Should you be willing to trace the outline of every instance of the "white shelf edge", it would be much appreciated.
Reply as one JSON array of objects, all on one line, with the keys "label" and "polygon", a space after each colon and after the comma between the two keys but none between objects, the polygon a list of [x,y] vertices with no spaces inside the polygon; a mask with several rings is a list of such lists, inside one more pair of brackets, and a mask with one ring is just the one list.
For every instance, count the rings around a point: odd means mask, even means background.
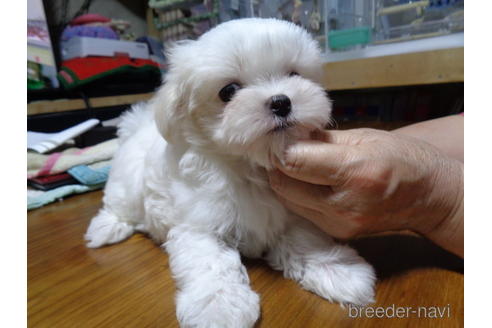
[{"label": "white shelf edge", "polygon": [[361,49],[343,52],[332,52],[324,53],[323,58],[325,63],[335,62],[359,59],[379,57],[402,54],[428,51],[464,47],[464,32],[440,36],[427,38],[416,40],[406,41],[380,45],[371,45]]}]

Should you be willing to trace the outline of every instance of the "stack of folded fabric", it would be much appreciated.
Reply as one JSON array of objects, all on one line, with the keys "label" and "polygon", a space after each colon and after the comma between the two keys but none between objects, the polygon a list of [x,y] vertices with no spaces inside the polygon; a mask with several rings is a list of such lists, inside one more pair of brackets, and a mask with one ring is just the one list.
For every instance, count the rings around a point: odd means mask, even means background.
[{"label": "stack of folded fabric", "polygon": [[136,59],[125,57],[95,57],[69,59],[63,62],[59,72],[58,77],[63,86],[68,89],[74,88],[108,77],[122,76],[125,74],[127,76],[131,75],[133,79],[142,79],[147,78],[152,81],[160,79],[161,72],[159,64],[149,59]]},{"label": "stack of folded fabric", "polygon": [[98,83],[130,81],[143,82],[156,86],[160,84],[161,74],[160,64],[151,59],[148,49],[146,37],[143,42],[128,41],[135,36],[127,30],[131,26],[127,21],[111,19],[98,14],[85,14],[72,20],[64,30],[61,37],[61,51],[63,60],[57,78],[66,89],[73,89],[89,84]]},{"label": "stack of folded fabric", "polygon": [[110,161],[114,154],[118,146],[118,139],[112,139],[96,145],[82,149],[78,148],[70,148],[63,151],[50,154],[40,154],[29,152],[27,154],[27,171],[28,185],[38,190],[28,189],[27,198],[27,204],[28,210],[40,207],[71,194],[81,193],[102,188],[107,179],[110,167]]}]

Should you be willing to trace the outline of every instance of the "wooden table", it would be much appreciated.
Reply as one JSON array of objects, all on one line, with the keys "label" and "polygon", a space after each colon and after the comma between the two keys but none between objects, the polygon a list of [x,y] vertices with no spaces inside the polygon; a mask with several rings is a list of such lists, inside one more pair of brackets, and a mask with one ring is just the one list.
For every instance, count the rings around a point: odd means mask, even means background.
[{"label": "wooden table", "polygon": [[[95,215],[101,204],[102,193],[98,191],[71,197],[65,200],[28,213],[28,327],[177,327],[174,303],[175,286],[171,277],[167,255],[143,235],[135,235],[123,243],[99,249],[89,249],[84,246],[83,235],[91,217]],[[375,266],[379,279],[377,287],[377,302],[372,306],[393,307],[439,306],[443,310],[449,309],[449,318],[418,318],[416,314],[410,314],[410,318],[351,318],[344,309],[300,288],[296,283],[283,278],[281,273],[274,271],[261,261],[245,260],[254,290],[261,294],[262,316],[256,327],[463,327],[463,261],[445,252],[423,239],[409,235],[387,235],[356,240],[352,243],[362,255]]]}]

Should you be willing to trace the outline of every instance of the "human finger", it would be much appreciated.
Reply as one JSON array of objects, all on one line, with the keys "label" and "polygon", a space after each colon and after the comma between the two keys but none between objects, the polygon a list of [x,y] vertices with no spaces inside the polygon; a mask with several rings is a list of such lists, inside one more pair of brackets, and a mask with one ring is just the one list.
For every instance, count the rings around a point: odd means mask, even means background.
[{"label": "human finger", "polygon": [[350,239],[355,235],[349,222],[337,217],[335,213],[327,213],[316,210],[291,201],[279,195],[277,195],[280,202],[288,209],[301,217],[310,221],[324,232],[336,238],[343,239]]},{"label": "human finger", "polygon": [[296,143],[287,148],[282,159],[274,160],[274,165],[285,174],[293,178],[314,184],[331,186],[342,184],[350,175],[350,170],[357,162],[358,154],[355,147],[336,144],[331,144],[314,140],[304,140]]},{"label": "human finger", "polygon": [[320,203],[322,203],[324,198],[331,192],[331,188],[327,186],[313,184],[301,181],[290,177],[277,170],[269,171],[268,173],[270,184],[275,193],[292,202],[315,209],[320,207]]}]

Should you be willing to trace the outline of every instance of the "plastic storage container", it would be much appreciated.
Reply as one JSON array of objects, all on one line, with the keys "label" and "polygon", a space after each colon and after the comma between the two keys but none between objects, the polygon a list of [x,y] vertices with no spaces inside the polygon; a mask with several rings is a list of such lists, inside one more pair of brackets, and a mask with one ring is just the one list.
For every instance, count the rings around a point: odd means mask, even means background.
[{"label": "plastic storage container", "polygon": [[429,0],[419,1],[397,0],[378,0],[375,11],[376,22],[375,31],[374,43],[378,44],[383,43],[402,41],[439,36],[464,30],[464,0]]},{"label": "plastic storage container", "polygon": [[324,14],[324,10],[325,0],[252,0],[253,16],[265,18],[276,18],[292,22],[303,27],[311,33],[320,44],[321,48],[325,49],[326,34]]},{"label": "plastic storage container", "polygon": [[374,20],[374,1],[368,0],[325,0],[325,7],[326,30],[327,44],[327,48],[332,51],[343,50],[348,50],[361,47],[372,42],[372,36],[375,25]]},{"label": "plastic storage container", "polygon": [[353,50],[368,45],[372,45],[411,40],[444,35],[464,31],[464,0],[324,0],[324,10],[327,45],[327,52]]},{"label": "plastic storage container", "polygon": [[170,42],[182,39],[195,39],[219,23],[234,19],[246,17],[251,17],[253,9],[252,0],[210,0],[206,1],[200,0],[149,0],[149,7],[153,9],[154,19],[154,25],[160,32],[163,43]]}]

